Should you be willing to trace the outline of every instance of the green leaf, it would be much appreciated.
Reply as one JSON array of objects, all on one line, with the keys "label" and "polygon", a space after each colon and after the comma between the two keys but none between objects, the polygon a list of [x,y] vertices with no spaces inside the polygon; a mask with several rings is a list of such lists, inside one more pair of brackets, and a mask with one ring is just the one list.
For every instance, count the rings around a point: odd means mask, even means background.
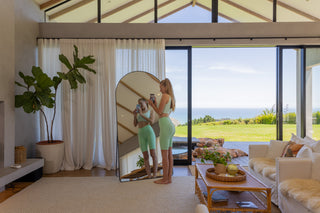
[{"label": "green leaf", "polygon": [[25,83],[28,87],[32,86],[35,80],[32,76],[26,76],[21,72],[19,72],[19,76],[23,79]]},{"label": "green leaf", "polygon": [[21,87],[23,87],[27,89],[28,89],[28,87],[24,85],[23,85],[20,83],[16,81],[15,80],[15,84]]},{"label": "green leaf", "polygon": [[60,62],[63,63],[70,71],[72,68],[72,66],[66,56],[62,54],[60,54],[59,57]]},{"label": "green leaf", "polygon": [[26,113],[30,113],[34,112],[33,106],[32,102],[30,103],[25,103],[23,106],[23,108]]},{"label": "green leaf", "polygon": [[44,73],[43,72],[41,68],[39,67],[34,67],[33,65],[32,72],[35,77],[37,83],[36,84],[42,89],[47,89],[53,86],[54,83],[53,82],[49,76],[48,78],[48,75]]},{"label": "green leaf", "polygon": [[86,81],[84,77],[78,72],[79,73],[75,73],[74,76],[77,81],[82,84],[85,83],[86,83]]},{"label": "green leaf", "polygon": [[56,91],[58,87],[62,80],[62,78],[60,77],[54,76],[53,79],[54,84],[54,88]]},{"label": "green leaf", "polygon": [[52,96],[45,94],[39,94],[40,103],[45,106],[49,108],[53,108],[54,104],[54,99],[50,97]]},{"label": "green leaf", "polygon": [[78,56],[78,48],[75,44],[74,46],[74,50],[75,49],[73,53],[74,61],[75,66],[77,63],[78,65],[79,60],[80,60]]},{"label": "green leaf", "polygon": [[24,102],[24,96],[22,95],[16,95],[15,98],[15,107],[18,108],[23,106]]},{"label": "green leaf", "polygon": [[92,72],[96,74],[96,71],[88,67],[88,66],[84,64],[80,64],[76,67],[81,68],[82,68],[89,71],[90,72]]},{"label": "green leaf", "polygon": [[87,56],[84,57],[79,61],[83,64],[92,64],[96,61],[95,60],[92,55]]},{"label": "green leaf", "polygon": [[67,78],[69,82],[71,89],[76,89],[78,87],[77,82],[72,72],[70,72],[67,74]]},{"label": "green leaf", "polygon": [[67,78],[66,74],[61,72],[57,72],[58,75],[61,79],[66,80],[67,80]]}]

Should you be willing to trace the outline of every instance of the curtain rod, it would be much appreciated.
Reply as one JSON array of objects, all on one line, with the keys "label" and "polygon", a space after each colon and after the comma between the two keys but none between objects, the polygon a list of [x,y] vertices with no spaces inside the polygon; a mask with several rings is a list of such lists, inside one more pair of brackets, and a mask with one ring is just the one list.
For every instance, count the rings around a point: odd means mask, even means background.
[{"label": "curtain rod", "polygon": [[284,37],[286,36],[282,36],[278,37],[221,37],[201,38],[114,38],[98,37],[94,38],[90,37],[76,37],[68,38],[70,37],[65,38],[53,37],[50,38],[46,37],[38,37],[35,39],[39,40],[37,39],[118,39],[122,40],[139,39],[156,39],[175,40],[211,40],[209,39],[216,40],[222,40],[241,39],[245,40],[264,39],[285,39],[283,40],[292,39],[299,39],[316,38],[320,38],[320,36],[292,36]]}]

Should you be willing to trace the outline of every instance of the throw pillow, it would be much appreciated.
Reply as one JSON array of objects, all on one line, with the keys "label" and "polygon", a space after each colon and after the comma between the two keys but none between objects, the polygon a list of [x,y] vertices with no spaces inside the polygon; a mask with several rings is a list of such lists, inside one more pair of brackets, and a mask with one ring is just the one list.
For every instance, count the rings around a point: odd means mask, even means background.
[{"label": "throw pillow", "polygon": [[298,144],[294,142],[290,141],[285,148],[284,147],[283,153],[281,157],[296,157],[296,156],[299,151],[304,145],[302,144]]},{"label": "throw pillow", "polygon": [[292,137],[291,137],[290,141],[294,142],[298,144],[304,144],[305,140],[304,142],[304,139],[300,138],[302,137],[296,136],[296,135],[292,133]]},{"label": "throw pillow", "polygon": [[282,154],[285,147],[288,143],[288,141],[282,141],[274,140],[270,140],[270,144],[266,155],[267,158],[271,158],[273,159],[277,157],[281,157]]},{"label": "throw pillow", "polygon": [[320,141],[317,141],[308,136],[306,136],[303,140],[305,145],[307,145],[315,152],[320,153]]},{"label": "throw pillow", "polygon": [[296,156],[298,158],[311,158],[312,156],[312,149],[306,145],[304,145],[298,152]]}]

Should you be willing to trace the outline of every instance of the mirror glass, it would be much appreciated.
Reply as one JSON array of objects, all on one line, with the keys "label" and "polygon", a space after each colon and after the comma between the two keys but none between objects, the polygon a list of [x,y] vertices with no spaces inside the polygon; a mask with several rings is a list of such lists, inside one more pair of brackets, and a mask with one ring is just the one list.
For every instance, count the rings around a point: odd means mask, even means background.
[{"label": "mirror glass", "polygon": [[[116,89],[117,120],[118,148],[118,160],[120,181],[124,181],[141,180],[150,178],[147,173],[148,168],[146,169],[144,162],[144,157],[140,147],[138,134],[139,130],[138,125],[134,126],[134,118],[135,120],[134,112],[136,109],[139,99],[143,98],[148,101],[150,98],[150,94],[154,94],[157,100],[161,100],[161,93],[159,87],[161,82],[156,77],[149,73],[140,71],[135,71],[129,73],[122,78],[119,82]],[[145,128],[148,130],[148,134],[153,131],[155,135],[154,149],[152,154],[156,156],[157,161],[156,169],[154,169],[154,162],[153,158],[150,154],[150,147],[147,148],[149,159],[148,158],[151,174],[152,177],[157,176],[157,177],[162,176],[161,153],[159,142],[159,136],[158,115],[153,110],[151,106],[144,108],[145,111],[150,110],[154,117],[154,121],[150,126],[153,128]],[[148,113],[143,115],[148,116]]]}]

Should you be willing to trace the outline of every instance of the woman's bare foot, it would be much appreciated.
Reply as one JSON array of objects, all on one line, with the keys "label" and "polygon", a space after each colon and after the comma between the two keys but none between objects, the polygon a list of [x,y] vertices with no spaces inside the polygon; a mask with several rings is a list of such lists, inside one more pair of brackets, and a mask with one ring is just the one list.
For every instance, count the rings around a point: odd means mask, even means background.
[{"label": "woman's bare foot", "polygon": [[161,179],[159,180],[154,181],[154,183],[159,184],[170,184],[171,182],[172,181]]}]

